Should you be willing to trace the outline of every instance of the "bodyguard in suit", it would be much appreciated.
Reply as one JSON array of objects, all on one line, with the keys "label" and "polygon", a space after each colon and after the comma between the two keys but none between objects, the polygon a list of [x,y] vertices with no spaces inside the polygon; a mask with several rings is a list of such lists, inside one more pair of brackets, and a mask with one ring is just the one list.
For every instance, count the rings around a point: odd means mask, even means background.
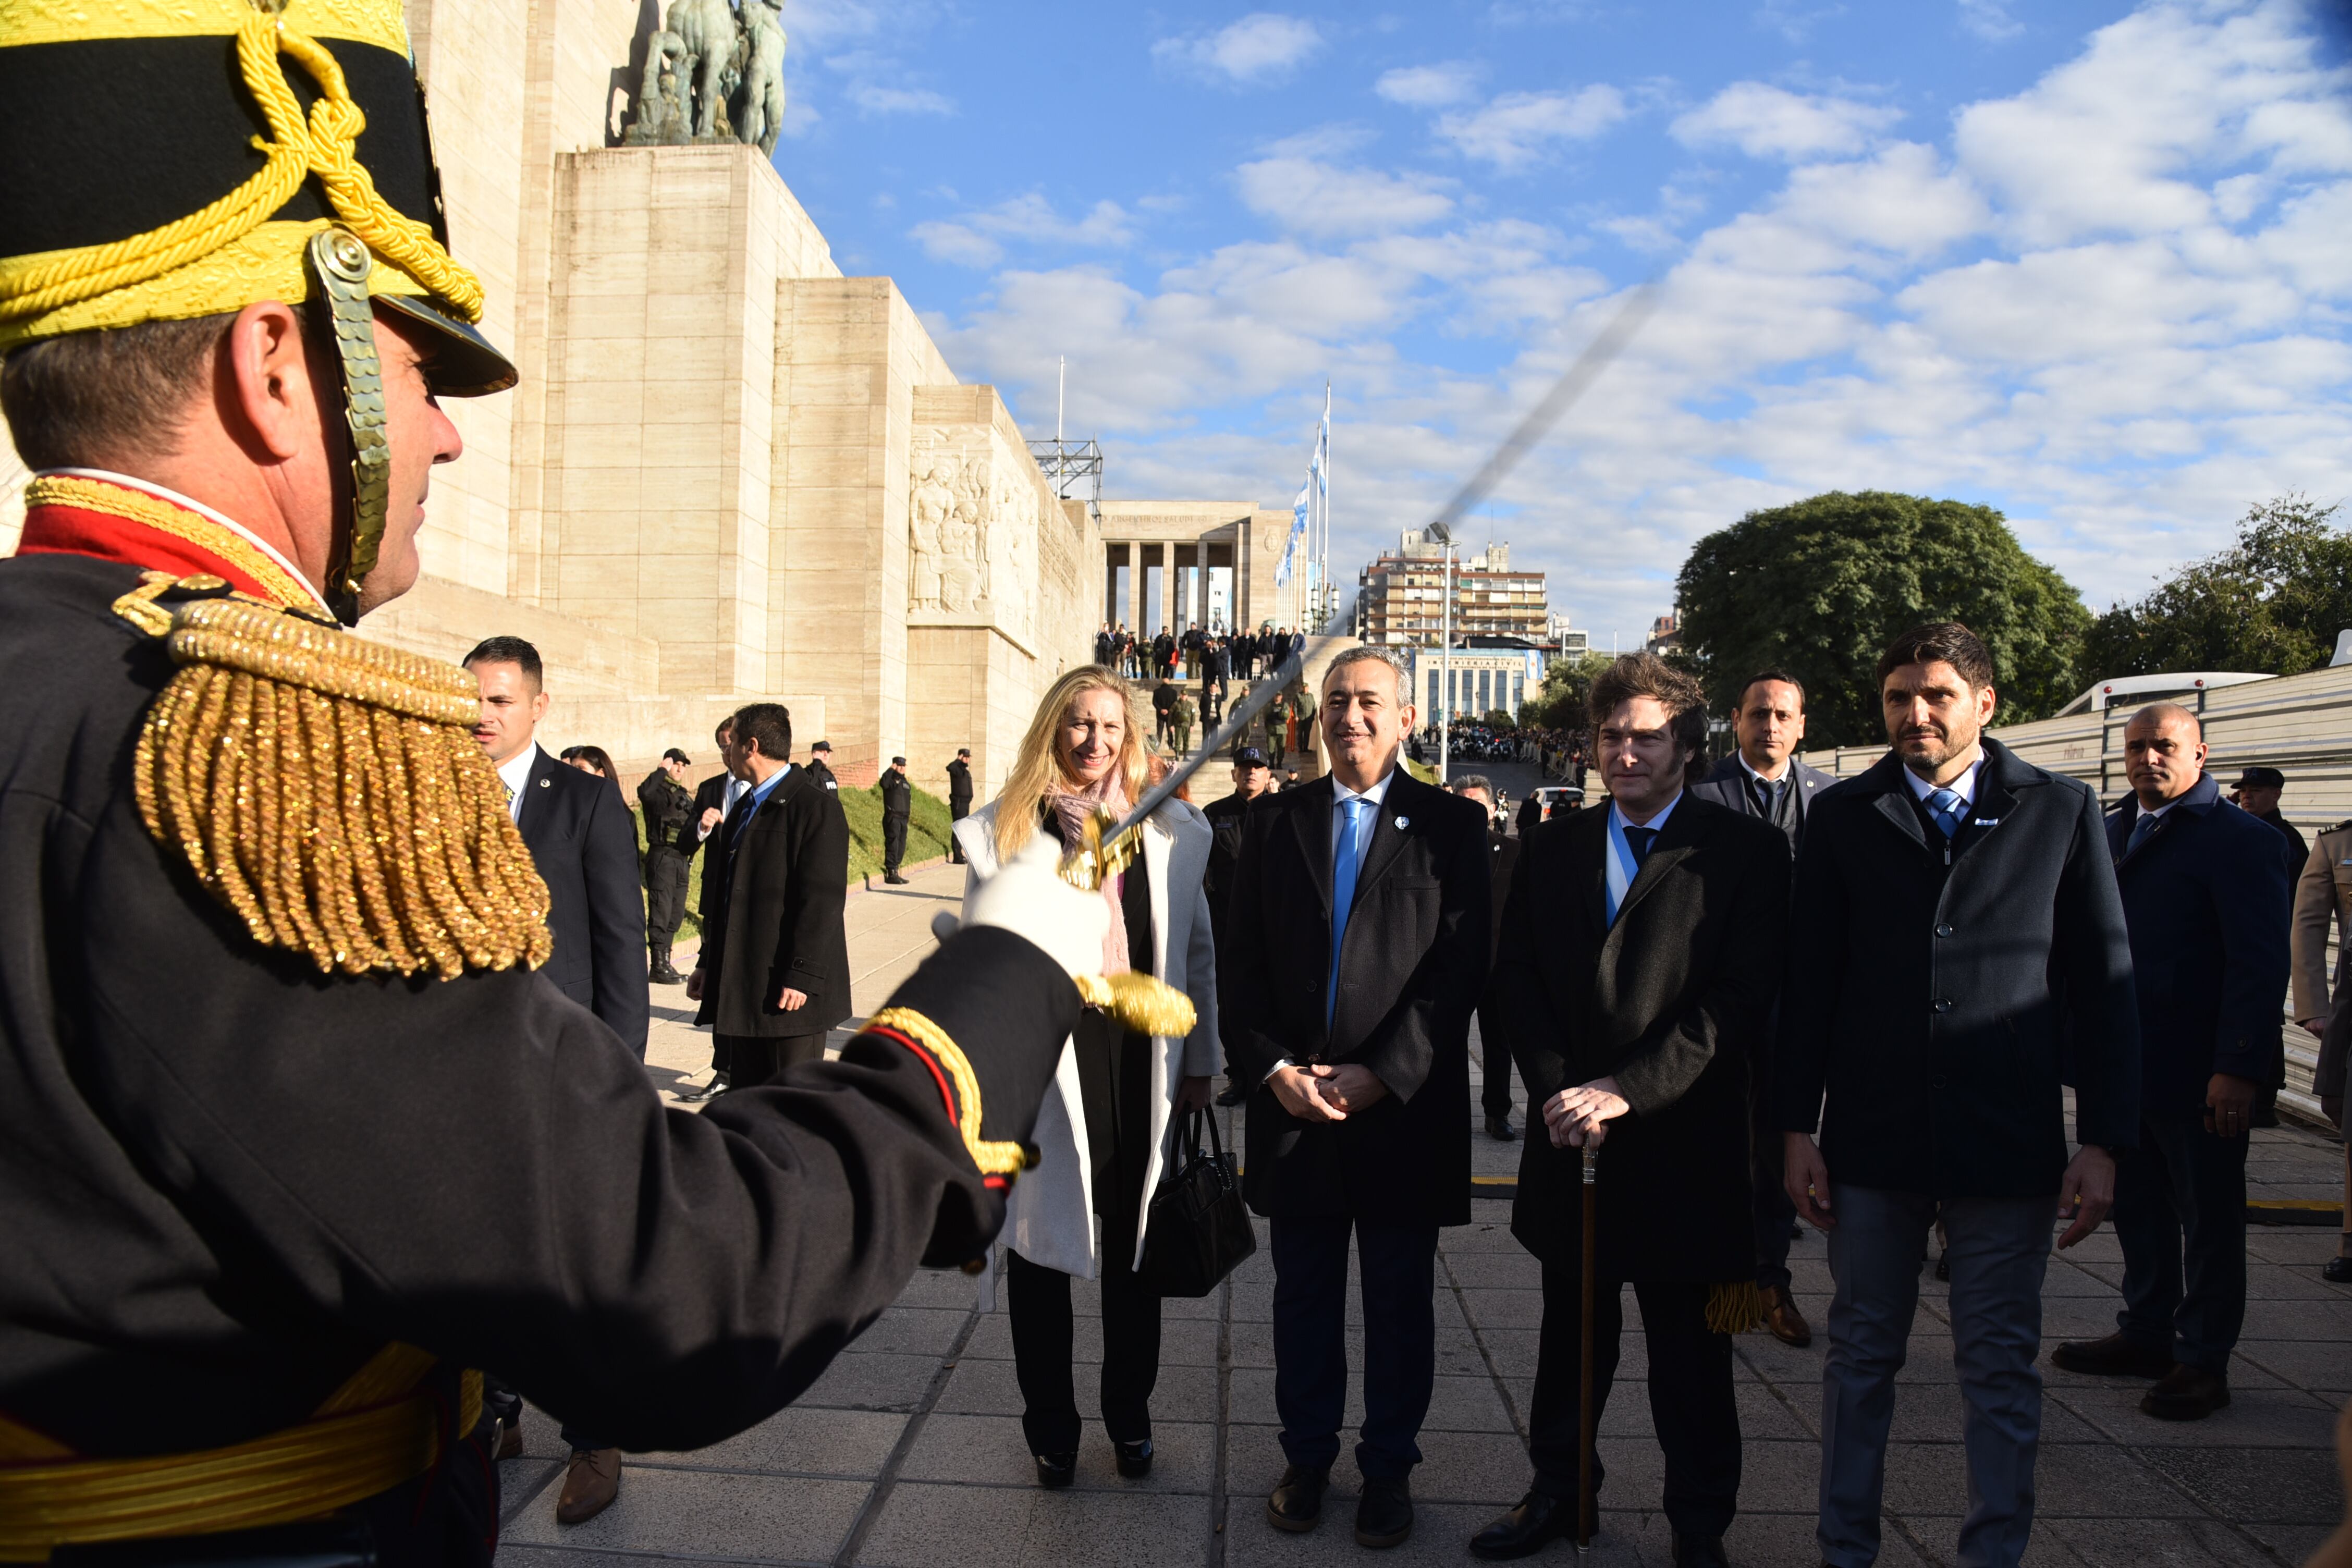
[{"label": "bodyguard in suit", "polygon": [[[535,744],[535,730],[549,704],[541,657],[533,645],[520,637],[495,637],[479,643],[463,661],[480,685],[481,709],[475,733],[505,785],[510,812],[550,895],[549,924],[555,950],[544,972],[568,997],[593,1011],[642,1062],[646,1051],[649,1015],[643,903],[638,882],[635,826],[617,790],[602,777],[561,763]],[[603,1436],[566,1424],[560,1432],[571,1453],[556,1507],[559,1522],[577,1523],[596,1516],[616,1497],[621,1470],[619,1448]],[[486,1391],[493,1409],[513,1425],[520,1452],[520,1396],[493,1377]]]},{"label": "bodyguard in suit", "polygon": [[2118,1151],[2115,1220],[2126,1263],[2117,1332],[2096,1342],[2060,1345],[2053,1363],[2076,1373],[2157,1378],[2140,1409],[2162,1419],[2198,1420],[2230,1403],[2226,1369],[2245,1314],[2245,1166],[2257,1091],[2284,1069],[2280,998],[2289,981],[2286,933],[2274,916],[2287,891],[2273,828],[2222,799],[2218,782],[2202,772],[2206,750],[2198,716],[2175,703],[2157,703],[2136,712],[2125,729],[2126,771],[2135,794],[2105,818],[2128,930],[2139,1005],[2142,1088],[2138,1148]]},{"label": "bodyguard in suit", "polygon": [[751,785],[711,837],[712,862],[705,868],[708,917],[700,955],[688,984],[688,996],[701,1003],[696,1022],[711,1024],[734,1088],[757,1086],[794,1063],[822,1059],[828,1030],[850,1012],[850,981],[843,921],[849,835],[836,795],[789,763],[790,716],[781,704],[753,703],[732,715],[730,768]]},{"label": "bodyguard in suit", "polygon": [[[1836,782],[1835,776],[1793,760],[1805,731],[1805,692],[1797,678],[1774,668],[1752,676],[1743,686],[1733,720],[1738,749],[1692,788],[1693,795],[1770,823],[1786,834],[1792,855],[1801,850],[1805,820],[1815,794]],[[1790,1293],[1791,1279],[1787,1262],[1795,1212],[1786,1194],[1778,1126],[1767,1110],[1768,1057],[1758,1060],[1758,1121],[1754,1177],[1757,1282],[1765,1298],[1768,1326],[1776,1338],[1799,1349],[1810,1346],[1812,1332]]]},{"label": "bodyguard in suit", "polygon": [[683,784],[691,761],[682,751],[672,747],[664,752],[660,765],[642,781],[636,792],[645,821],[646,847],[644,864],[647,910],[646,923],[652,981],[662,985],[684,983],[671,963],[671,947],[682,920],[688,882],[688,860],[678,843],[694,818],[693,798]]},{"label": "bodyguard in suit", "polygon": [[1542,825],[1524,846],[1502,924],[1501,950],[1482,1016],[1515,1054],[1543,1121],[1525,1140],[1512,1231],[1543,1263],[1543,1318],[1529,1425],[1534,1482],[1520,1505],[1472,1540],[1473,1554],[1488,1559],[1524,1557],[1575,1527],[1580,1441],[1582,1145],[1601,1144],[1596,1196],[1595,1424],[1618,1365],[1622,1285],[1633,1284],[1647,1342],[1651,1411],[1664,1460],[1664,1504],[1675,1568],[1721,1568],[1742,1468],[1729,1333],[1716,1328],[1753,1311],[1750,1063],[1766,1031],[1778,985],[1789,897],[1790,858],[1784,838],[1769,825],[1690,794],[1685,771],[1704,760],[1707,717],[1702,688],[1653,655],[1621,658],[1594,679],[1590,703],[1609,805]]},{"label": "bodyguard in suit", "polygon": [[[690,817],[675,840],[687,862],[690,880],[692,857],[706,847],[741,795],[751,788],[750,781],[738,777],[727,763],[731,736],[731,717],[718,725],[713,737],[721,755],[722,772],[702,781],[696,790]],[[712,1076],[703,1086],[678,1094],[680,1103],[694,1104],[707,1100],[728,1087],[729,1063],[723,1040],[714,1036]],[[710,870],[716,856],[707,859],[695,911],[707,941],[711,921],[712,900],[719,879]]]},{"label": "bodyguard in suit", "polygon": [[[1491,919],[1489,930],[1490,977],[1493,956],[1500,952],[1502,921],[1522,842],[1503,830],[1501,820],[1495,816],[1494,785],[1484,774],[1469,773],[1454,778],[1446,784],[1450,791],[1486,808],[1489,814],[1487,832]],[[1508,1047],[1496,1021],[1489,1016],[1493,999],[1490,986],[1482,997],[1479,1017],[1482,1055],[1481,1101],[1486,1133],[1497,1141],[1515,1141],[1518,1135],[1509,1121],[1513,1065]]]},{"label": "bodyguard in suit", "polygon": [[1486,970],[1488,894],[1485,813],[1402,770],[1398,752],[1415,719],[1404,668],[1391,650],[1370,645],[1342,652],[1323,678],[1321,719],[1332,771],[1308,784],[1260,799],[1245,816],[1219,987],[1222,1035],[1235,1081],[1255,1086],[1248,1101],[1244,1197],[1271,1222],[1276,1397],[1287,1468],[1266,1505],[1270,1524],[1292,1531],[1314,1529],[1339,1446],[1347,1381],[1344,1306],[1350,1232],[1359,1252],[1365,1327],[1364,1422],[1355,1458],[1365,1484],[1355,1520],[1358,1542],[1375,1548],[1401,1544],[1412,1527],[1408,1476],[1421,1457],[1415,1439],[1432,1395],[1434,1366],[1433,1263],[1438,1226],[1469,1221],[1467,1025]]},{"label": "bodyguard in suit", "polygon": [[649,1016],[643,905],[639,886],[635,828],[622,797],[607,780],[560,763],[535,744],[535,728],[549,707],[541,657],[530,642],[499,636],[478,644],[463,661],[480,684],[483,711],[475,732],[507,788],[510,811],[551,896],[549,924],[556,943],[545,973],[567,994],[602,1018],[641,1061],[646,1054]]},{"label": "bodyguard in suit", "polygon": [[[1962,1396],[1970,1506],[1958,1537],[1960,1563],[2006,1568],[2019,1562],[2031,1531],[2040,1412],[2041,1292],[2055,1217],[2073,1218],[2058,1245],[2069,1247],[2095,1230],[2114,1201],[2115,1154],[2138,1141],[2140,1052],[2129,945],[2097,799],[2085,784],[2034,768],[1980,733],[1997,706],[1991,655],[1964,626],[1938,622],[1902,634],[1881,658],[1877,678],[1892,750],[1881,762],[1815,799],[1800,859],[1774,1069],[1790,1197],[1806,1220],[1827,1231],[1834,1292],[1826,1357],[1819,1546],[1828,1568],[1864,1568],[1876,1558],[1886,1443],[1929,1230],[1940,1215],[1949,1243],[1950,1320]],[[2069,1160],[2061,1083],[2066,1068],[2076,1091],[2076,1153]]]}]

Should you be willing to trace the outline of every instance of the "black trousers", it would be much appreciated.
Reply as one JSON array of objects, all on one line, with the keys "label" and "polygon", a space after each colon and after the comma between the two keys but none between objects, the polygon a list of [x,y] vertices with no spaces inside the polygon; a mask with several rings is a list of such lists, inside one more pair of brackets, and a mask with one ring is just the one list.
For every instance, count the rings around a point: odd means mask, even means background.
[{"label": "black trousers", "polygon": [[[1706,1331],[1707,1285],[1684,1282],[1646,1282],[1634,1285],[1647,1342],[1650,1405],[1664,1465],[1663,1510],[1672,1528],[1689,1535],[1720,1536],[1733,1520],[1741,1471],[1741,1442],[1732,1377],[1730,1336]],[[1543,1311],[1529,1426],[1536,1489],[1552,1495],[1574,1497],[1578,1483],[1580,1435],[1580,1312],[1579,1267],[1572,1258],[1543,1265]],[[1598,1279],[1594,1318],[1594,1426],[1598,1431],[1620,1355],[1622,1280]],[[1601,1495],[1603,1468],[1596,1453],[1593,1470],[1595,1500]]]},{"label": "black trousers", "polygon": [[2179,1362],[2224,1375],[2244,1321],[2247,1285],[2245,1203],[2248,1135],[2223,1138],[2205,1130],[2200,1110],[2143,1112],[2139,1147],[2116,1151],[2116,1174],[2113,1216],[2125,1261],[2118,1329],[2135,1342],[2170,1352]]},{"label": "black trousers", "polygon": [[[1024,1401],[1024,1431],[1033,1454],[1068,1453],[1079,1447],[1081,1423],[1074,1384],[1075,1321],[1069,1274],[1031,1262],[1008,1248],[1006,1285],[1018,1383]],[[1156,1385],[1160,1343],[1160,1300],[1128,1266],[1132,1254],[1105,1248],[1100,1279],[1103,1346],[1099,1405],[1104,1426],[1112,1442],[1140,1441],[1151,1436],[1149,1403]]]},{"label": "black trousers", "polygon": [[[1482,1075],[1481,1097],[1484,1112],[1488,1119],[1507,1119],[1512,1109],[1513,1100],[1511,1086],[1514,1065],[1508,1053],[1496,1043],[1490,1043],[1481,1036]],[[1534,1121],[1535,1108],[1530,1104],[1530,1121]]]},{"label": "black trousers", "polygon": [[1751,1166],[1754,1239],[1757,1259],[1757,1283],[1761,1288],[1789,1289],[1792,1279],[1787,1263],[1790,1247],[1790,1227],[1797,1215],[1785,1189],[1780,1133],[1759,1131],[1755,1146],[1757,1153]]},{"label": "black trousers", "polygon": [[810,1034],[786,1037],[750,1037],[714,1034],[714,1069],[728,1076],[730,1088],[748,1088],[768,1081],[788,1066],[823,1058],[828,1033],[820,1031]]},{"label": "black trousers", "polygon": [[683,920],[689,872],[688,859],[672,845],[657,843],[649,848],[644,868],[647,896],[647,934],[649,942],[665,946],[671,942]]},{"label": "black trousers", "polygon": [[902,815],[885,814],[882,822],[884,839],[884,858],[886,874],[896,873],[905,856],[908,817]]},{"label": "black trousers", "polygon": [[[951,798],[950,804],[950,823],[960,821],[970,814],[970,798]],[[949,859],[951,864],[963,864],[967,860],[959,842],[951,834],[949,842]]]},{"label": "black trousers", "polygon": [[1433,1264],[1438,1228],[1433,1224],[1396,1224],[1338,1215],[1273,1218],[1270,1228],[1276,1283],[1273,1303],[1276,1404],[1286,1459],[1305,1469],[1328,1469],[1337,1458],[1346,1399],[1347,1350],[1344,1318],[1349,1235],[1355,1233],[1365,1329],[1364,1419],[1356,1453],[1360,1474],[1370,1480],[1402,1480],[1423,1458],[1416,1438],[1433,1395],[1434,1369]]}]

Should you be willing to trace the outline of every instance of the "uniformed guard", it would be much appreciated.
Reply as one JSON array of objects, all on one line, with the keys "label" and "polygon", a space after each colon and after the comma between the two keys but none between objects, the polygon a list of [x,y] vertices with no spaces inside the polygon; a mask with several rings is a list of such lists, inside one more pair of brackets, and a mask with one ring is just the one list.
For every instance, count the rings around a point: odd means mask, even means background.
[{"label": "uniformed guard", "polygon": [[647,895],[647,932],[650,980],[656,984],[683,984],[684,979],[671,963],[672,945],[683,918],[689,877],[689,860],[678,844],[693,816],[693,796],[684,784],[692,762],[682,751],[673,747],[665,752],[661,763],[637,787],[646,837],[644,873]]},{"label": "uniformed guard", "polygon": [[555,1415],[633,1448],[691,1448],[749,1426],[790,1400],[900,1291],[914,1267],[974,1259],[996,1231],[1047,1078],[1087,994],[1115,1001],[1097,975],[1102,906],[1036,866],[922,967],[840,1055],[694,1113],[665,1110],[631,1053],[542,977],[547,898],[478,745],[471,679],[340,629],[413,582],[427,477],[460,443],[434,399],[509,386],[514,369],[476,330],[483,290],[450,253],[397,0],[112,0],[0,7],[0,404],[33,479],[19,554],[0,572],[0,1562],[41,1562],[66,1543],[159,1540],[140,1562],[183,1561],[169,1538],[256,1531],[236,1560],[477,1564],[489,1558],[498,1510],[478,1372],[490,1368]]}]

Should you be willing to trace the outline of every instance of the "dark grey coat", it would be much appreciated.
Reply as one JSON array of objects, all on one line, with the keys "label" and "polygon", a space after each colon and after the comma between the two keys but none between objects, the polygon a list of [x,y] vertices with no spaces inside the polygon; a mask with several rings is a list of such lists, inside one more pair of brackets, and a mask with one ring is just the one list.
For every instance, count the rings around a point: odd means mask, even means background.
[{"label": "dark grey coat", "polygon": [[[705,973],[703,1002],[696,1018],[723,1035],[779,1037],[822,1033],[851,1012],[849,972],[844,922],[849,833],[836,794],[821,786],[806,769],[793,768],[750,817],[730,854],[730,819],[714,829],[707,846],[705,933],[699,963]],[[804,992],[809,1000],[799,1009],[783,1011],[778,998],[787,986]],[[749,809],[749,795],[736,809]]]}]

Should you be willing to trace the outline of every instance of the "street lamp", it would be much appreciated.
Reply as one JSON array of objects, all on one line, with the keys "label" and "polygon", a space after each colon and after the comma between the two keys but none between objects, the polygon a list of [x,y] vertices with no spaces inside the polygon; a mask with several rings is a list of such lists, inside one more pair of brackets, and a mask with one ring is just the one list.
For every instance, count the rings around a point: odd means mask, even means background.
[{"label": "street lamp", "polygon": [[1440,543],[1444,552],[1442,578],[1441,659],[1443,700],[1440,704],[1440,758],[1438,766],[1439,784],[1444,785],[1450,779],[1450,710],[1454,697],[1451,675],[1451,612],[1454,599],[1452,579],[1454,542],[1448,524],[1434,521],[1425,531],[1426,536]]}]

